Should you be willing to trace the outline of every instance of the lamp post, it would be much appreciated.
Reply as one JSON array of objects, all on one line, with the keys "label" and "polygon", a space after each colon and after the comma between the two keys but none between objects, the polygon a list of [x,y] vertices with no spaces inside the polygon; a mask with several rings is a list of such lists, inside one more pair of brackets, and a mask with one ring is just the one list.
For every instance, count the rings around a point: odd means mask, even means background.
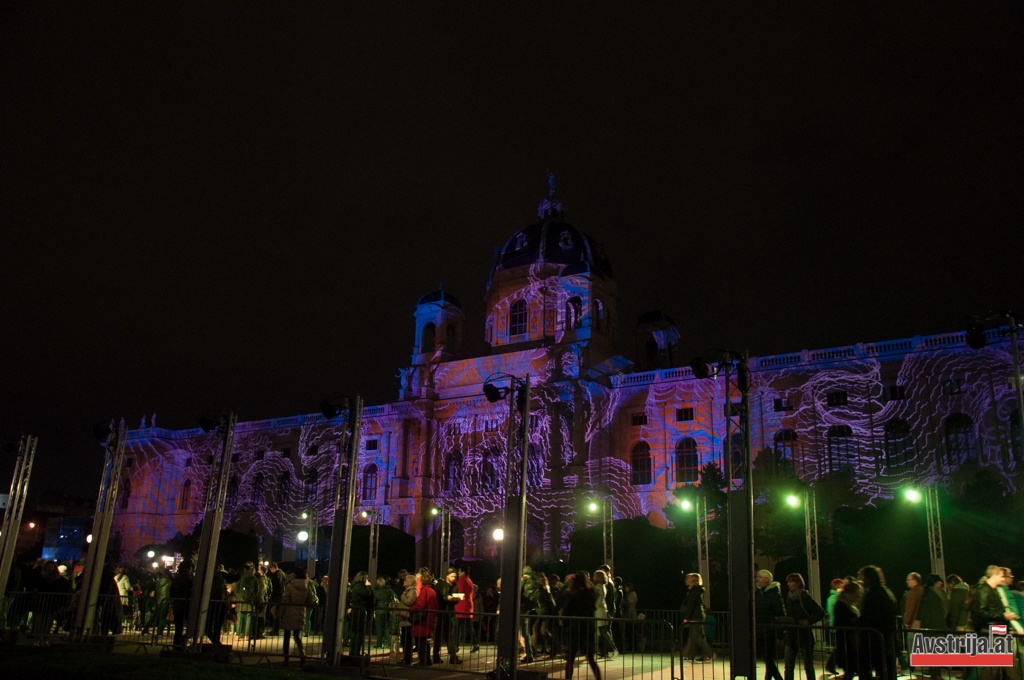
[{"label": "lamp post", "polygon": [[319,526],[316,509],[311,506],[308,510],[302,513],[302,517],[307,523],[305,530],[307,537],[306,539],[299,539],[307,541],[306,570],[308,578],[314,579],[316,575],[316,568],[318,557],[318,548]]},{"label": "lamp post", "polygon": [[610,496],[606,496],[603,500],[590,500],[587,505],[587,510],[591,515],[600,512],[600,519],[602,530],[603,563],[608,565],[614,575],[614,507]]},{"label": "lamp post", "polygon": [[[491,404],[507,398],[509,411],[508,446],[505,486],[506,502],[501,565],[502,589],[500,599],[499,634],[495,672],[495,680],[504,680],[517,677],[521,578],[526,546],[525,535],[526,527],[528,464],[528,440],[530,385],[528,377],[521,379],[509,374],[490,375],[483,387],[483,393]],[[514,484],[515,458],[517,451],[520,457],[519,485]],[[498,387],[491,380],[508,379],[509,387]],[[518,432],[515,426],[515,419],[518,414],[519,420]]]},{"label": "lamp post", "polygon": [[78,639],[86,639],[91,635],[96,611],[101,580],[121,471],[123,467],[126,438],[126,428],[123,418],[116,426],[113,418],[109,424],[94,426],[94,434],[104,442],[104,464],[99,487],[92,532],[87,539],[90,546],[80,588],[83,595],[79,600],[75,618],[74,637]]},{"label": "lamp post", "polygon": [[705,588],[710,593],[710,565],[708,549],[708,538],[707,519],[706,498],[703,493],[697,493],[693,501],[686,499],[681,500],[680,507],[685,511],[694,510],[696,522],[696,534],[699,570]]},{"label": "lamp post", "polygon": [[[723,450],[728,471],[728,542],[731,658],[730,671],[732,678],[753,678],[756,672],[756,655],[753,623],[755,614],[754,595],[753,496],[751,477],[749,388],[750,384],[749,356],[746,351],[741,353],[730,350],[715,350],[712,356],[718,367],[715,377],[719,374],[724,376],[723,399],[725,441]],[[732,442],[733,420],[737,417],[742,438],[739,469],[743,482],[741,486],[735,484],[732,454]],[[694,377],[700,379],[712,377],[710,367],[703,358],[697,357],[690,364]],[[736,410],[732,402],[733,385],[730,379],[733,374],[741,396],[740,409]]]},{"label": "lamp post", "polygon": [[325,418],[331,420],[343,414],[345,418],[339,450],[338,475],[335,486],[334,515],[332,529],[331,554],[328,575],[329,590],[325,614],[322,653],[328,665],[339,665],[342,652],[342,619],[347,607],[347,579],[351,550],[351,537],[356,494],[356,475],[363,400],[358,396],[352,401],[340,394],[321,402],[321,410]]},{"label": "lamp post", "polygon": [[381,515],[379,508],[373,507],[361,512],[361,516],[366,519],[370,530],[369,541],[368,569],[369,579],[372,583],[376,583],[378,567],[379,543],[379,531]]},{"label": "lamp post", "polygon": [[201,419],[200,425],[205,432],[217,431],[220,436],[220,458],[215,458],[212,472],[207,484],[205,511],[194,580],[193,596],[190,601],[187,630],[191,648],[195,651],[200,651],[205,628],[212,592],[217,553],[226,500],[227,488],[230,475],[235,428],[238,416],[232,411],[220,414],[217,420]]},{"label": "lamp post", "polygon": [[8,501],[0,533],[0,588],[6,588],[11,567],[15,556],[17,540],[22,519],[37,445],[37,437],[29,435],[21,438],[17,454]]},{"label": "lamp post", "polygon": [[803,506],[805,525],[805,541],[808,575],[808,590],[812,598],[817,602],[821,602],[820,571],[817,516],[816,505],[816,495],[813,489],[803,491],[802,497],[792,494],[787,497],[786,502],[792,507]]},{"label": "lamp post", "polygon": [[985,330],[985,323],[997,320],[1005,320],[1008,324],[1008,334],[1010,338],[1011,354],[1013,365],[1013,373],[1012,380],[1017,400],[1017,410],[1020,444],[1023,455],[1024,453],[1024,377],[1021,373],[1021,361],[1019,345],[1020,327],[1016,319],[1016,314],[1010,310],[1001,312],[989,312],[984,315],[972,317],[969,321],[966,335],[968,345],[973,349],[981,349],[987,345],[988,339]]},{"label": "lamp post", "polygon": [[923,494],[918,489],[910,488],[905,490],[904,495],[907,500],[915,504],[924,501],[929,545],[930,566],[932,573],[940,575],[945,579],[946,574],[944,560],[944,551],[938,491],[937,486],[927,486]]},{"label": "lamp post", "polygon": [[431,515],[439,518],[439,525],[438,529],[439,539],[439,568],[436,573],[442,578],[450,565],[451,557],[450,553],[451,549],[451,511],[446,505],[439,506],[431,509]]}]

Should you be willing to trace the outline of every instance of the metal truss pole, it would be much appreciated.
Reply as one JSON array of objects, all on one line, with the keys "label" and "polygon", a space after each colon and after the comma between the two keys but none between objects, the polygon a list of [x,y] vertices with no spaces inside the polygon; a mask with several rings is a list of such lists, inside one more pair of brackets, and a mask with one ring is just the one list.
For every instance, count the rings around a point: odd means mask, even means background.
[{"label": "metal truss pole", "polygon": [[316,576],[316,570],[318,554],[318,543],[319,523],[315,506],[311,506],[308,512],[307,545],[307,576],[313,580]]},{"label": "metal truss pole", "polygon": [[[347,606],[347,582],[351,550],[351,537],[356,495],[356,480],[360,432],[363,402],[358,395],[345,412],[346,421],[339,460],[334,506],[334,516],[332,528],[331,553],[328,574],[328,598],[325,615],[323,639],[323,654],[329,666],[339,665],[342,649],[342,622]],[[342,490],[347,492],[342,498]]]},{"label": "metal truss pole", "polygon": [[614,505],[610,496],[603,501],[602,516],[603,560],[610,567],[614,575]]},{"label": "metal truss pole", "polygon": [[[749,388],[750,384],[749,357],[746,351],[741,355],[731,351],[728,358],[737,360],[737,385],[741,393],[741,406],[739,415],[741,432],[740,471],[743,486],[735,486],[731,456],[729,461],[730,483],[728,503],[730,619],[731,656],[730,671],[732,678],[754,678],[756,674],[755,635],[753,625],[755,612],[754,607],[753,497],[751,473]],[[727,435],[732,416],[728,371],[726,378]]]},{"label": "metal truss pole", "polygon": [[821,602],[819,550],[816,502],[816,495],[813,489],[805,491],[804,499],[805,521],[805,535],[808,569],[808,583],[810,596],[817,602]]},{"label": "metal truss pole", "polygon": [[199,651],[204,636],[212,592],[213,578],[216,568],[216,559],[224,513],[227,489],[232,461],[234,437],[237,417],[234,411],[221,415],[218,431],[220,435],[220,455],[215,458],[212,472],[207,483],[204,516],[194,580],[193,596],[190,601],[188,617],[188,634],[189,646],[195,651]]},{"label": "metal truss pole", "polygon": [[[8,502],[0,534],[0,588],[6,587],[14,557],[26,500],[38,438],[28,435],[21,438],[15,465]],[[4,621],[0,618],[0,629]]]},{"label": "metal truss pole", "polygon": [[933,485],[926,488],[925,505],[929,543],[930,562],[932,573],[940,575],[944,580],[946,576],[939,501],[938,488]]},{"label": "metal truss pole", "polygon": [[85,640],[92,633],[112,521],[113,511],[117,496],[121,471],[123,467],[126,431],[123,417],[117,427],[112,419],[109,426],[110,431],[106,440],[104,462],[95,510],[92,535],[93,537],[81,582],[78,606],[76,611],[74,637]]}]

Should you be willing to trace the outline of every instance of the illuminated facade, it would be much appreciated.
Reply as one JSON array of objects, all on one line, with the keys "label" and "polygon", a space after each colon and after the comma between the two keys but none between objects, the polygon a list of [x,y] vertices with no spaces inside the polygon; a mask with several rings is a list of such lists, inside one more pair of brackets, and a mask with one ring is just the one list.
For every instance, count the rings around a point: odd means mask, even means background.
[{"label": "illuminated facade", "polygon": [[[696,379],[677,352],[679,334],[671,319],[658,313],[645,314],[635,326],[635,364],[615,352],[618,318],[615,283],[609,261],[599,245],[566,221],[553,188],[539,206],[539,222],[513,234],[498,253],[487,286],[483,332],[491,351],[484,357],[462,355],[466,319],[457,299],[442,289],[424,296],[416,304],[411,365],[400,371],[398,400],[365,408],[359,450],[357,509],[377,507],[382,521],[415,536],[424,563],[430,558],[437,520],[429,510],[443,504],[452,515],[452,556],[494,556],[492,530],[503,523],[507,403],[488,403],[481,388],[490,375],[506,373],[531,380],[527,535],[529,558],[565,556],[585,497],[610,498],[616,518],[645,516],[653,526],[666,527],[665,509],[677,487],[698,482],[699,468],[710,461],[722,465],[724,379]],[[988,348],[968,350],[962,332],[751,359],[751,451],[811,482],[827,475],[840,475],[867,498],[891,497],[900,484],[949,484],[956,470],[971,461],[999,472],[1012,492],[1019,488],[1022,458],[1009,344],[997,331],[990,331]],[[272,542],[289,547],[304,510],[315,507],[322,526],[331,522],[341,427],[316,414],[237,424],[224,527],[262,537],[268,555]],[[114,530],[122,535],[124,553],[189,532],[199,522],[218,435],[144,427],[129,432],[127,469]]]}]

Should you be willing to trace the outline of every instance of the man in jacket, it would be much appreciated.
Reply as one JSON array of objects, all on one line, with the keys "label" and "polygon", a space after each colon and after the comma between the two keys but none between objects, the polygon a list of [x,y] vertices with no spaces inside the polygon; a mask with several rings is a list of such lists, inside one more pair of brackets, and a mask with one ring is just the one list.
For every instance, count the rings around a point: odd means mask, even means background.
[{"label": "man in jacket", "polygon": [[969,609],[967,602],[970,591],[969,586],[956,574],[950,574],[946,580],[948,600],[948,605],[947,627],[959,631],[968,631],[968,624]]},{"label": "man in jacket", "polygon": [[440,656],[441,641],[446,641],[449,663],[461,665],[462,661],[458,656],[459,644],[457,629],[457,621],[454,615],[456,605],[458,589],[456,583],[458,575],[456,569],[448,567],[443,580],[439,580],[435,587],[440,612],[436,619],[436,625],[434,636],[432,662],[438,664],[443,662]]},{"label": "man in jacket", "polygon": [[760,570],[756,575],[755,608],[756,638],[758,650],[765,662],[765,680],[783,680],[782,675],[777,666],[776,658],[777,646],[777,631],[774,624],[779,618],[785,616],[780,584],[772,579],[772,573],[768,570]]},{"label": "man in jacket", "polygon": [[284,590],[286,579],[284,574],[280,570],[276,562],[271,562],[268,566],[268,571],[266,577],[266,581],[268,592],[268,597],[267,616],[270,620],[271,630],[270,635],[278,635],[280,631],[280,627],[278,619],[280,615],[281,600]]}]

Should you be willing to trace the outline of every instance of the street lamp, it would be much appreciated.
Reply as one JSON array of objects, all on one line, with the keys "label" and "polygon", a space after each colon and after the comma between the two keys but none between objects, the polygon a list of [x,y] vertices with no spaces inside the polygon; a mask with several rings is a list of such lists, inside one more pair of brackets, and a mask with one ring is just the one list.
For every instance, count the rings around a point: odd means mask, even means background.
[{"label": "street lamp", "polygon": [[430,512],[431,516],[439,518],[438,534],[439,536],[439,569],[437,573],[442,576],[450,565],[451,557],[450,553],[451,547],[451,511],[446,505],[431,507]]},{"label": "street lamp", "polygon": [[[504,527],[512,544],[502,547],[501,572],[503,586],[500,599],[499,636],[494,680],[505,680],[516,677],[519,658],[518,645],[522,567],[525,562],[528,464],[528,439],[530,388],[529,378],[521,378],[505,373],[490,375],[483,386],[483,394],[491,404],[508,398],[508,429],[505,486],[506,501]],[[520,455],[519,488],[513,482],[516,451]],[[508,386],[498,386],[494,380],[508,380]],[[515,426],[518,415],[518,431]]]},{"label": "street lamp", "polygon": [[708,547],[708,536],[707,519],[706,498],[703,493],[697,492],[692,499],[686,498],[680,499],[680,508],[686,512],[694,510],[696,525],[696,534],[699,570],[704,588],[710,593],[710,565]]},{"label": "street lamp", "polygon": [[603,563],[608,565],[614,575],[614,530],[613,503],[609,497],[602,500],[592,500],[587,503],[587,511],[591,514],[595,514],[600,513],[600,519],[602,531]]},{"label": "street lamp", "polygon": [[378,566],[379,544],[380,539],[379,532],[380,518],[381,516],[380,509],[372,507],[367,510],[363,510],[359,515],[366,520],[370,530],[369,543],[368,566],[368,573],[370,581],[374,583],[376,582]]},{"label": "street lamp", "polygon": [[304,532],[308,538],[299,540],[308,540],[307,547],[307,564],[306,568],[308,577],[312,579],[316,577],[316,568],[318,556],[318,541],[319,535],[318,518],[315,508],[311,507],[308,510],[303,512],[301,516],[303,520],[307,520],[307,526]]},{"label": "street lamp", "polygon": [[821,602],[820,570],[818,532],[816,505],[816,495],[813,489],[806,489],[802,495],[790,494],[786,496],[786,504],[793,508],[803,506],[805,523],[805,543],[807,559],[808,581],[808,590],[812,598],[817,602]]},{"label": "street lamp", "polygon": [[904,490],[904,497],[909,501],[916,504],[924,500],[928,535],[930,564],[932,573],[940,575],[945,579],[944,550],[942,536],[941,519],[938,492],[938,488],[933,485],[925,488],[924,495],[916,488],[908,488]]}]

